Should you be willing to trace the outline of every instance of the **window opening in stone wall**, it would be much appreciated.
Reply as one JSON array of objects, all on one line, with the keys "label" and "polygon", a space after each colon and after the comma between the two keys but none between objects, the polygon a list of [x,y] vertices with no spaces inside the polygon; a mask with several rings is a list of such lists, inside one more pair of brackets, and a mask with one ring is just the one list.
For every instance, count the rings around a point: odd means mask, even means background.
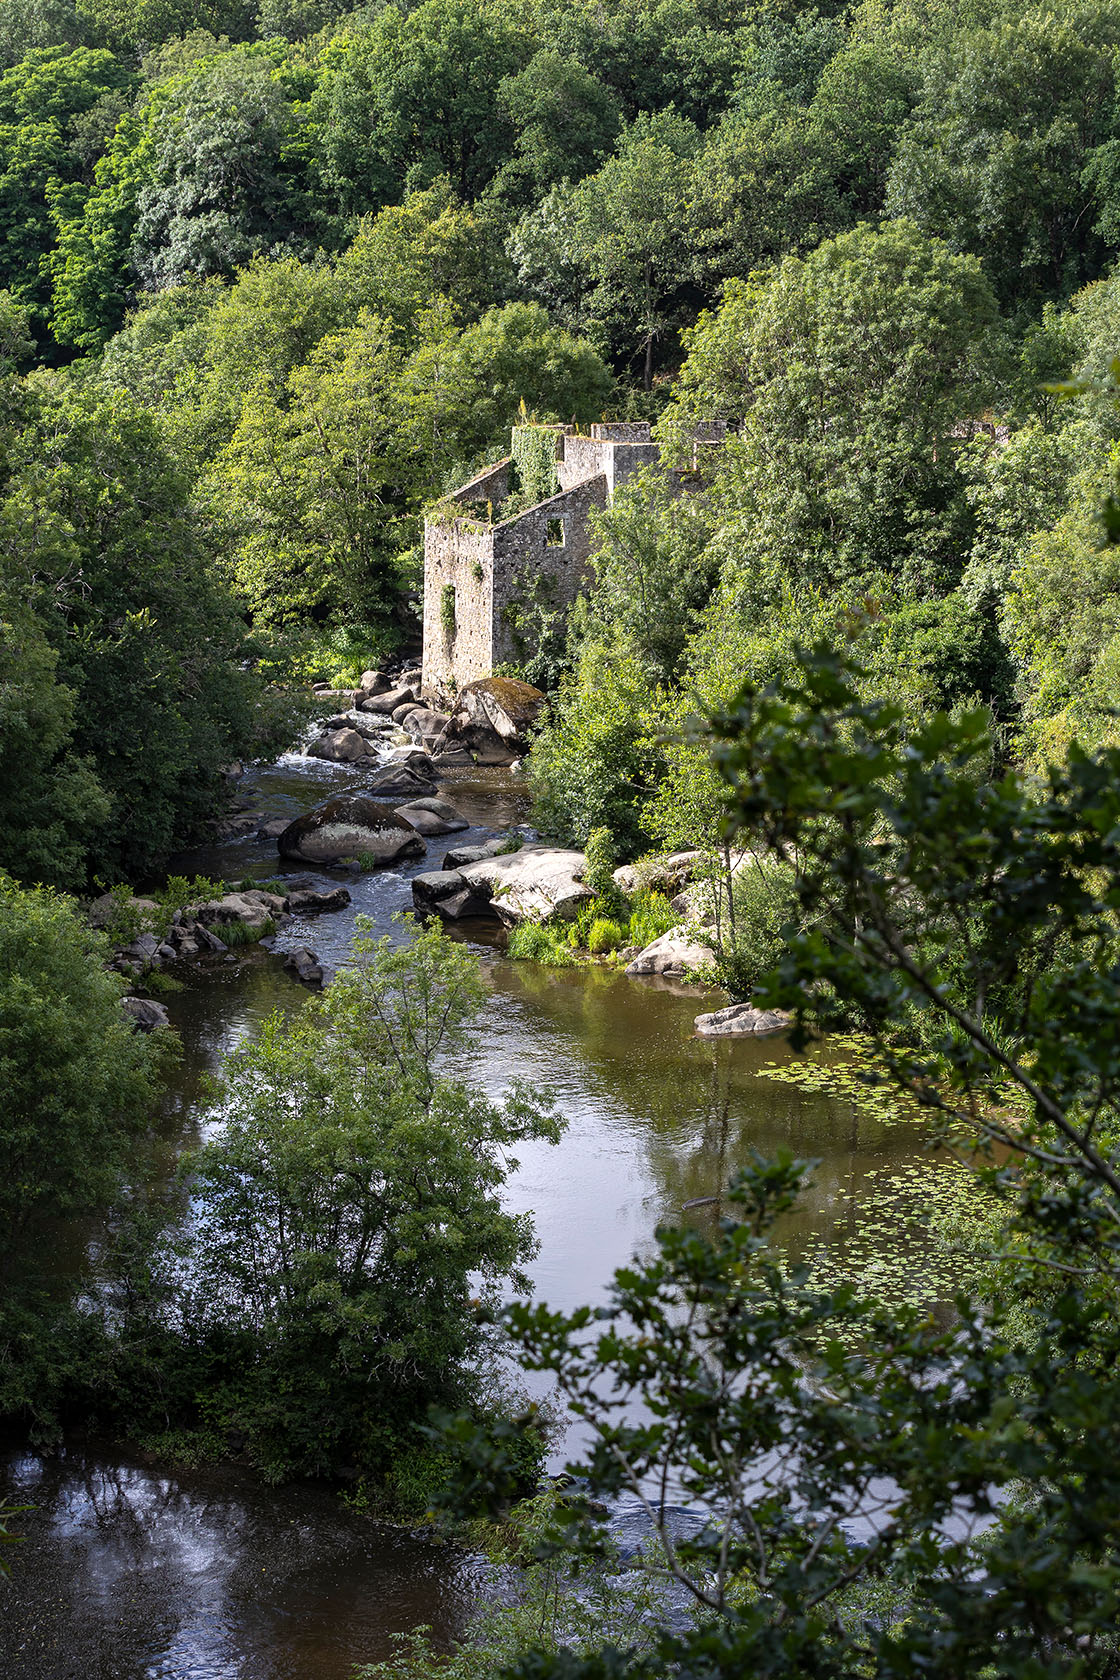
[{"label": "window opening in stone wall", "polygon": [[547,520],[546,531],[546,546],[563,546],[565,541],[564,530],[564,522],[562,518],[555,518]]}]

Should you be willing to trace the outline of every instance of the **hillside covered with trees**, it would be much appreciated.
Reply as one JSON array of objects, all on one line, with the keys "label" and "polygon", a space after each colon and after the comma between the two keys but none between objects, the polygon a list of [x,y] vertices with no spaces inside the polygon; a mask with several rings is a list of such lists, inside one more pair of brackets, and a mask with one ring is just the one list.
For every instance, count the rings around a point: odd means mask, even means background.
[{"label": "hillside covered with trees", "polygon": [[[458,1464],[454,1511],[502,1524],[538,1477],[545,1429],[486,1376],[498,1324],[530,1373],[553,1373],[588,1430],[588,1480],[603,1495],[682,1485],[716,1517],[661,1560],[690,1603],[687,1627],[653,1605],[634,1644],[565,1635],[555,1557],[602,1551],[595,1504],[555,1494],[528,1544],[516,1636],[436,1656],[418,1639],[380,1679],[661,1680],[663,1674],[1113,1680],[1120,1671],[1118,923],[1120,724],[1120,0],[819,0],[203,0],[0,0],[0,1230],[13,1282],[0,1300],[0,1420],[42,1442],[77,1424],[170,1450],[237,1451],[264,1477],[351,1478],[380,1511],[426,1511],[434,1472]],[[211,837],[236,764],[273,759],[296,739],[311,683],[342,690],[417,651],[425,511],[505,450],[517,420],[586,426],[601,418],[646,422],[688,494],[659,471],[636,475],[596,517],[594,569],[569,616],[534,599],[516,677],[548,694],[524,767],[537,831],[586,855],[596,957],[684,911],[625,899],[612,871],[671,853],[704,852],[717,906],[708,981],[793,1013],[796,1034],[861,1031],[943,1145],[984,1148],[955,1305],[898,1314],[785,1269],[773,1237],[804,1187],[805,1162],[752,1163],[719,1229],[664,1232],[600,1307],[565,1315],[523,1300],[534,1225],[503,1202],[515,1148],[557,1142],[563,1125],[541,1091],[482,1092],[461,1069],[484,1042],[489,994],[476,956],[430,927],[376,939],[361,919],[338,979],[296,1015],[256,1013],[198,1116],[222,1119],[151,1206],[134,1180],[174,1051],[124,1024],[108,944],[78,905],[164,874],[176,854]],[[98,1280],[72,1296],[40,1265],[43,1233],[92,1214],[105,1226]],[[570,932],[535,924],[512,955],[572,964]],[[192,898],[180,877],[160,903],[168,925]],[[852,1537],[859,1492],[882,1525]],[[605,1379],[645,1411],[612,1414]],[[697,429],[717,422],[725,442],[696,452]]]}]

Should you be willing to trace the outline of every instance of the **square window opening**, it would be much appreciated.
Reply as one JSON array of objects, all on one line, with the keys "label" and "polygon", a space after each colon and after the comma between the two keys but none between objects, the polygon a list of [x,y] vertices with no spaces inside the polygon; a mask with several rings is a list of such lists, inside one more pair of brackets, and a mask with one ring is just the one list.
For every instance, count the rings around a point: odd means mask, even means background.
[{"label": "square window opening", "polygon": [[562,518],[555,518],[547,520],[546,531],[546,546],[564,546],[565,539],[564,530],[564,522]]}]

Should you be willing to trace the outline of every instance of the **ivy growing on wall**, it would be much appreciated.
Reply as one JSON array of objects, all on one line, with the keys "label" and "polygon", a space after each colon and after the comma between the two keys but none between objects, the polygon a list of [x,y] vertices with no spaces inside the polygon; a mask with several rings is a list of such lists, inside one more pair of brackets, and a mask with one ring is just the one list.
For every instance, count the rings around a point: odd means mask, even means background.
[{"label": "ivy growing on wall", "polygon": [[441,591],[440,612],[441,622],[445,637],[449,643],[454,638],[456,631],[456,590],[454,584],[444,584]]},{"label": "ivy growing on wall", "polygon": [[526,424],[513,427],[511,454],[519,502],[522,507],[533,506],[556,493],[558,486],[556,463],[557,435],[555,430],[537,425]]}]

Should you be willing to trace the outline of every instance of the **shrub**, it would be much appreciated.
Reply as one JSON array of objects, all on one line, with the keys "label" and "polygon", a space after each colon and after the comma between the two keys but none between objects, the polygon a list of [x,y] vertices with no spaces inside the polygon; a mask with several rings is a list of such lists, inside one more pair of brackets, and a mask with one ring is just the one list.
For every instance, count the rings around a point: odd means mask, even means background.
[{"label": "shrub", "polygon": [[584,878],[587,885],[600,897],[614,890],[612,874],[617,855],[616,844],[609,828],[601,825],[592,830],[586,842],[585,851],[587,865]]},{"label": "shrub", "polygon": [[266,1476],[332,1474],[344,1463],[391,1489],[395,1471],[401,1499],[423,1497],[429,1466],[415,1427],[431,1404],[492,1410],[481,1374],[487,1336],[475,1308],[528,1285],[521,1268],[536,1249],[530,1220],[502,1207],[501,1195],[518,1141],[558,1137],[559,1126],[548,1105],[520,1085],[496,1103],[447,1071],[470,1046],[486,997],[476,956],[434,928],[419,929],[406,946],[370,939],[361,921],[351,958],[329,989],[290,1019],[276,1012],[226,1062],[219,1134],[182,1163],[195,1214],[182,1254],[156,1268],[176,1303],[183,1329],[162,1368],[194,1374],[185,1407],[203,1423],[243,1435]]},{"label": "shrub", "polygon": [[[227,889],[223,881],[197,876],[192,879],[182,876],[171,876],[163,888],[153,895],[160,906],[169,915],[190,905],[209,901],[223,896]],[[242,890],[259,887],[260,883],[253,881],[246,881],[241,884]]]},{"label": "shrub", "polygon": [[120,1010],[121,981],[102,968],[108,942],[85,925],[71,900],[46,889],[24,890],[0,873],[0,1197],[0,1252],[16,1238],[34,1215],[72,1212],[96,1206],[114,1193],[125,1163],[127,1144],[142,1126],[156,1096],[159,1059],[167,1034],[137,1035]]},{"label": "shrub", "polygon": [[627,943],[644,947],[678,924],[680,919],[674,911],[667,897],[662,893],[641,888],[633,898],[627,935]]},{"label": "shrub", "polygon": [[525,921],[516,925],[510,932],[507,948],[508,955],[514,960],[534,961],[557,966],[571,966],[575,960],[565,935],[550,924]]},{"label": "shrub", "polygon": [[591,924],[587,938],[587,948],[594,955],[600,955],[618,949],[623,941],[623,931],[618,921],[599,915]]},{"label": "shrub", "polygon": [[737,999],[748,1000],[753,989],[763,975],[775,967],[782,953],[784,930],[798,917],[794,871],[786,865],[756,857],[735,875],[733,887],[735,913],[734,932],[716,953],[715,967],[721,984]]}]

